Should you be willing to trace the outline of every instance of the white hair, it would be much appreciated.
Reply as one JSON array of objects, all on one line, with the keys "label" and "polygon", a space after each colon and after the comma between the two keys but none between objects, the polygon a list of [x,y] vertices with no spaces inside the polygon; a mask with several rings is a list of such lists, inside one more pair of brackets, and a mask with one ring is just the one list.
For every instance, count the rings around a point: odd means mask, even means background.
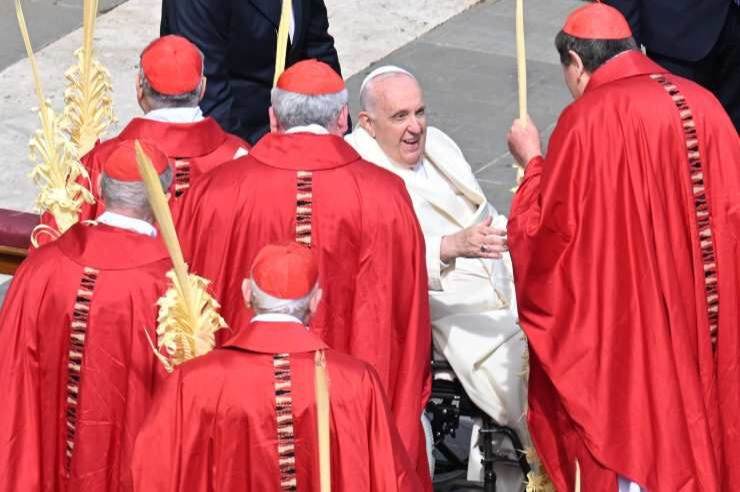
[{"label": "white hair", "polygon": [[313,95],[306,95],[287,91],[274,87],[271,92],[271,104],[276,117],[282,128],[286,130],[295,127],[316,124],[328,129],[336,123],[340,113],[348,101],[348,93],[346,89],[333,94]]},{"label": "white hair", "polygon": [[[141,181],[123,181],[112,178],[106,174],[102,172],[101,183],[101,195],[106,207],[110,209],[119,208],[138,212],[141,217],[151,217],[152,213],[147,196],[146,185]],[[168,166],[159,176],[160,182],[166,194],[173,180],[173,170]]]},{"label": "white hair", "polygon": [[375,82],[388,78],[399,76],[406,76],[416,81],[416,77],[408,71],[400,67],[392,65],[384,65],[373,70],[365,77],[361,85],[360,92],[360,103],[362,111],[369,111],[374,104],[375,98],[372,92],[372,88]]},{"label": "white hair", "polygon": [[283,299],[272,296],[260,289],[253,279],[249,279],[252,289],[251,298],[250,300],[252,307],[257,314],[269,313],[290,315],[301,320],[305,319],[309,311],[311,297],[316,292],[317,285],[304,297],[297,299]]}]

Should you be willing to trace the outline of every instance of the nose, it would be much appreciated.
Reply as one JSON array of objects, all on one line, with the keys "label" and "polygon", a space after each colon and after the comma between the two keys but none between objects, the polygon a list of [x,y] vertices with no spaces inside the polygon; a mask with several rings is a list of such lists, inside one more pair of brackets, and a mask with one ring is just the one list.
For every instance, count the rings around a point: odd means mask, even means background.
[{"label": "nose", "polygon": [[412,115],[407,129],[410,133],[417,134],[421,133],[422,129],[421,123],[419,119],[419,118],[414,115]]}]

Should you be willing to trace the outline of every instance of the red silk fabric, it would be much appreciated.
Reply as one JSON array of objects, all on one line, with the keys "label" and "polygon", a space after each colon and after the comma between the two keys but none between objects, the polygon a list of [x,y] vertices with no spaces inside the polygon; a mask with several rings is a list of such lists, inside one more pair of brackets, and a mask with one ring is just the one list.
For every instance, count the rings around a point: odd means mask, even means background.
[{"label": "red silk fabric", "polygon": [[[104,164],[120,141],[137,139],[144,140],[154,145],[167,155],[175,173],[172,189],[174,193],[178,184],[185,189],[202,175],[224,162],[232,160],[238,148],[250,149],[249,145],[239,138],[223,131],[214,119],[209,118],[193,123],[169,123],[134,117],[118,136],[98,144],[82,158],[82,163],[88,172],[90,180],[79,179],[80,183],[89,188],[97,202],[91,205],[84,203],[80,211],[79,221],[93,220],[104,212],[105,208],[100,195],[99,181]],[[42,214],[41,223],[57,227],[53,217],[49,212]],[[181,167],[187,167],[185,179],[179,177]]]},{"label": "red silk fabric", "polygon": [[[740,481],[740,374],[739,356],[740,276],[740,144],[732,124],[714,97],[697,85],[670,74],[634,51],[614,58],[594,73],[584,95],[564,111],[551,138],[547,157],[532,160],[513,202],[509,227],[521,322],[531,346],[530,431],[539,453],[558,490],[573,490],[576,458],[581,463],[583,490],[616,490],[616,474],[623,475],[654,492],[734,490]],[[705,289],[705,271],[712,271],[701,251],[706,237],[697,226],[697,210],[704,198],[708,205],[719,292],[718,342],[714,353],[710,337],[711,304]],[[682,95],[691,112],[701,159],[701,176],[690,170],[688,152],[695,144],[687,139],[677,102],[652,75],[661,73]]]},{"label": "red silk fabric", "polygon": [[267,244],[296,239],[298,172],[311,172],[311,241],[319,259],[319,281],[325,295],[311,327],[330,347],[368,362],[375,368],[386,391],[402,438],[423,481],[431,488],[420,416],[429,395],[430,328],[423,240],[409,197],[401,179],[363,160],[338,136],[299,133],[286,135],[268,134],[250,151],[249,156],[225,164],[203,177],[174,207],[176,224],[186,258],[194,271],[212,280],[216,297],[222,305],[222,313],[235,334],[248,324],[251,314],[244,306],[240,287],[258,251]]},{"label": "red silk fabric", "polygon": [[[77,224],[57,240],[32,252],[15,274],[0,315],[0,332],[4,341],[0,346],[0,385],[3,389],[4,400],[0,413],[0,492],[34,491],[65,492],[129,491],[132,487],[130,465],[135,437],[147,411],[155,389],[167,375],[154,356],[144,330],[156,339],[157,300],[166,290],[165,272],[172,266],[161,241],[103,225],[91,226]],[[74,311],[80,308],[84,272],[91,272],[95,280],[88,294],[81,367],[77,370],[70,370],[71,332]],[[68,400],[70,375],[79,375],[76,411],[70,416]],[[68,473],[65,453],[70,423],[73,427],[74,448]]]},{"label": "red silk fabric", "polygon": [[[168,381],[165,389],[158,397],[137,441],[133,469],[138,490],[163,492],[252,491],[291,490],[280,487],[286,475],[295,479],[299,491],[319,491],[318,441],[316,430],[314,375],[314,351],[326,348],[325,344],[301,324],[257,322],[246,326],[225,346],[182,366]],[[326,350],[330,397],[331,419],[330,429],[332,491],[417,492],[421,487],[395,427],[377,374],[366,364],[339,352]],[[289,360],[289,377],[281,389],[292,398],[292,430],[278,438],[277,427],[274,358],[278,355]],[[278,444],[294,447],[295,464],[281,470],[278,458]]]}]

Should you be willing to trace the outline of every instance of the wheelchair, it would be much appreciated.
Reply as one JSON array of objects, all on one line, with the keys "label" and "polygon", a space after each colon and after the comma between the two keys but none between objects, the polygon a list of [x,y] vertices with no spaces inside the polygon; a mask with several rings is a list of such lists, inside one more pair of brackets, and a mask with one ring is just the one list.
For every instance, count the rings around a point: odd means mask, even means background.
[{"label": "wheelchair", "polygon": [[[435,467],[435,476],[463,476],[462,480],[444,480],[444,486],[435,480],[435,489],[444,487],[445,491],[466,490],[482,490],[486,492],[497,492],[495,465],[513,466],[519,468],[525,481],[530,468],[525,456],[521,440],[514,429],[497,423],[471,401],[449,363],[443,360],[432,360],[432,390],[430,399],[426,406],[426,412],[431,424],[434,447],[443,460],[437,460]],[[468,459],[453,450],[447,443],[448,438],[454,439],[459,428],[461,417],[480,418],[482,422],[477,443],[482,455],[483,483],[466,481]],[[508,440],[514,451],[508,450],[494,444],[502,438]]]}]

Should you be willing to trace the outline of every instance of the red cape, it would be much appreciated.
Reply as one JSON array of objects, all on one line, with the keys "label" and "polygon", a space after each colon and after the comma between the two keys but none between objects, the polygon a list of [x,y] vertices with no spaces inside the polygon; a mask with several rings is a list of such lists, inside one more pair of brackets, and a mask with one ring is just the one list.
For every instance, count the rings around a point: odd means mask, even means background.
[{"label": "red cape", "polygon": [[[194,271],[212,280],[216,296],[223,307],[222,314],[231,327],[247,326],[251,314],[245,309],[240,287],[257,252],[266,244],[297,239],[297,229],[308,231],[319,256],[321,285],[324,290],[322,303],[312,325],[314,331],[333,348],[368,362],[376,369],[387,392],[401,436],[422,477],[429,481],[420,416],[429,395],[430,385],[429,365],[431,341],[423,238],[403,182],[396,176],[362,160],[352,148],[337,136],[300,133],[286,135],[268,134],[254,147],[248,156],[220,166],[197,182],[175,206],[174,215],[185,255]],[[299,188],[307,185],[298,178],[299,171],[310,173],[308,188],[308,207],[298,198]],[[297,211],[310,210],[307,221]]]},{"label": "red cape", "polygon": [[157,300],[166,290],[165,272],[172,267],[163,244],[158,240],[103,225],[93,226],[77,224],[56,241],[33,252],[16,273],[0,314],[0,380],[4,399],[0,415],[0,491],[108,491],[131,490],[130,461],[136,434],[147,410],[155,388],[166,375],[148,344],[144,329],[156,338]]},{"label": "red cape", "polygon": [[[224,347],[180,367],[158,396],[137,441],[133,469],[137,490],[181,492],[298,490],[307,492],[320,490],[314,390],[314,351],[327,348],[324,343],[300,324],[255,322],[244,329]],[[339,492],[417,492],[421,487],[391,418],[379,379],[370,366],[342,353],[327,349],[326,354],[330,390],[332,490]],[[276,360],[283,360],[289,369],[287,378],[281,378],[280,396],[276,396]],[[285,408],[287,418],[279,424],[276,409],[283,404],[276,399],[288,395],[291,400]],[[297,488],[283,489],[280,482],[295,480]],[[280,455],[291,465],[280,468],[278,447],[284,450]],[[289,432],[278,432],[278,425]]]},{"label": "red cape", "polygon": [[[573,490],[576,458],[581,463],[583,490],[616,490],[616,474],[623,475],[654,492],[734,490],[740,481],[740,367],[738,363],[740,256],[740,143],[731,122],[713,96],[695,84],[668,73],[637,52],[617,56],[595,72],[583,96],[564,111],[550,141],[547,158],[532,160],[514,200],[509,223],[509,239],[514,265],[521,323],[531,347],[529,428],[538,451],[558,490]],[[715,353],[710,333],[712,324],[719,328]]]},{"label": "red cape", "polygon": [[[91,205],[86,203],[82,206],[79,217],[79,221],[92,220],[102,214],[105,208],[100,195],[99,180],[103,165],[118,143],[125,140],[142,139],[153,143],[169,157],[175,173],[172,190],[177,197],[186,191],[192,182],[221,163],[232,160],[239,148],[250,149],[249,145],[241,139],[224,131],[213,118],[208,117],[198,122],[190,123],[171,123],[139,118],[133,118],[118,136],[97,145],[81,159],[90,177],[89,181],[80,179],[80,183],[92,191],[96,202]],[[56,228],[53,216],[49,212],[42,214],[41,222]],[[45,235],[40,239],[47,239]]]}]

